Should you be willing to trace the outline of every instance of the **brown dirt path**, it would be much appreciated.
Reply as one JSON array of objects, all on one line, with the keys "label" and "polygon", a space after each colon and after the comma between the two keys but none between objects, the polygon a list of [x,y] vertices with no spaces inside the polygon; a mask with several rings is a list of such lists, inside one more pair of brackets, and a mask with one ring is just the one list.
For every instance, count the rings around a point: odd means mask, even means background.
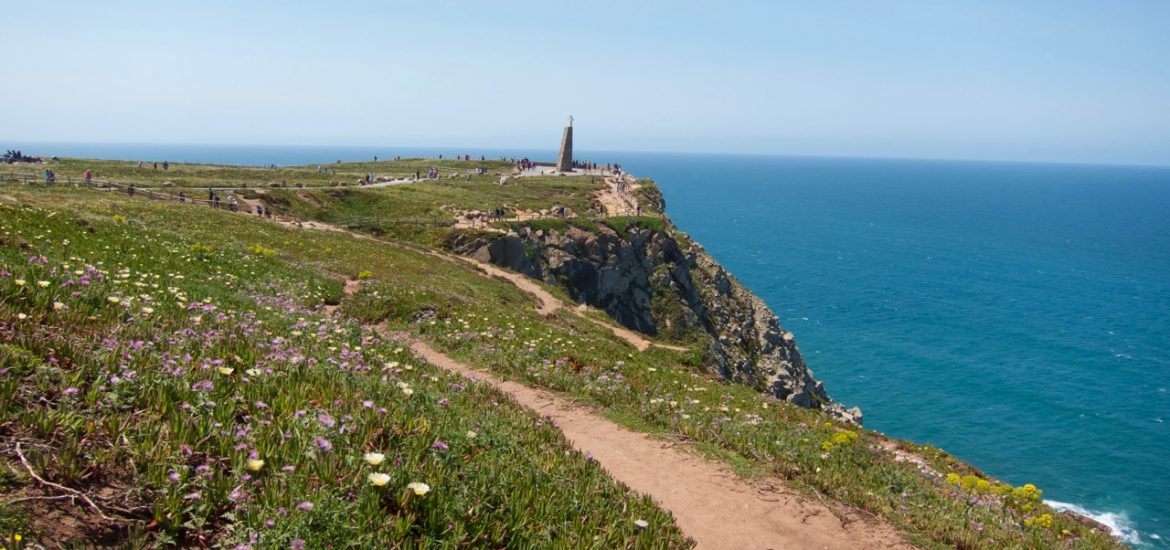
[{"label": "brown dirt path", "polygon": [[890,548],[912,549],[890,525],[852,511],[835,512],[821,503],[787,489],[778,480],[750,483],[738,477],[725,466],[673,448],[647,435],[630,431],[563,397],[514,382],[506,381],[457,361],[421,342],[415,341],[410,345],[413,351],[428,362],[441,368],[490,385],[509,395],[523,405],[552,419],[578,451],[591,455],[613,477],[637,491],[649,495],[661,506],[672,513],[681,529],[698,543],[699,549],[839,549],[844,550]]},{"label": "brown dirt path", "polygon": [[536,310],[542,315],[549,315],[561,309],[566,309],[600,327],[610,330],[613,334],[629,343],[642,352],[652,346],[679,351],[689,351],[689,348],[653,342],[636,332],[615,324],[609,323],[587,316],[585,311],[575,308],[569,308],[559,299],[537,284],[531,279],[519,273],[503,269],[491,264],[467,257],[457,256],[457,259],[473,265],[486,274],[505,279],[523,291],[535,297],[540,304]]},{"label": "brown dirt path", "polygon": [[594,198],[604,207],[606,217],[634,215],[637,208],[637,201],[631,193],[641,185],[634,182],[627,182],[628,191],[624,193],[618,192],[617,187],[618,180],[608,176],[605,180],[605,187],[595,193]]},{"label": "brown dirt path", "polygon": [[[563,307],[563,303],[553,295],[542,288],[528,277],[518,273],[502,269],[492,264],[461,256],[454,256],[454,258],[472,265],[487,275],[505,279],[519,289],[533,296],[538,302],[537,312],[544,316],[551,315]],[[436,255],[445,256],[436,253]]]}]

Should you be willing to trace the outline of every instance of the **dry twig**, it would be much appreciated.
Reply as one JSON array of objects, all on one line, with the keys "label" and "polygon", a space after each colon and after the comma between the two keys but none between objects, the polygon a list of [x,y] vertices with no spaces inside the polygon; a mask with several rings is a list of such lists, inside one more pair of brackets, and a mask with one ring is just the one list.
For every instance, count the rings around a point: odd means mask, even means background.
[{"label": "dry twig", "polygon": [[85,502],[104,520],[114,522],[119,520],[107,516],[101,508],[92,500],[86,495],[80,491],[51,482],[44,479],[38,475],[28,462],[21,450],[21,445],[18,440],[15,447],[15,451],[22,464],[31,476],[43,485],[59,490],[82,499]]}]

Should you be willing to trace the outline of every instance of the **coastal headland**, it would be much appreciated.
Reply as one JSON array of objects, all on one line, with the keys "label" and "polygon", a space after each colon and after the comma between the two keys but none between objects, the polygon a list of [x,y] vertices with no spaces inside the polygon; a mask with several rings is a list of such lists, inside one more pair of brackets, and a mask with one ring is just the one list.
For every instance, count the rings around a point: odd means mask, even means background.
[{"label": "coastal headland", "polygon": [[339,546],[831,548],[1119,548],[1103,527],[1043,505],[1039,487],[1007,485],[938,449],[862,429],[860,411],[834,403],[773,311],[671,222],[658,185],[608,166],[584,167],[569,177],[504,159],[388,159],[290,167],[252,167],[73,159],[9,165],[0,171],[0,533],[20,533],[24,545],[317,547],[327,540]]}]

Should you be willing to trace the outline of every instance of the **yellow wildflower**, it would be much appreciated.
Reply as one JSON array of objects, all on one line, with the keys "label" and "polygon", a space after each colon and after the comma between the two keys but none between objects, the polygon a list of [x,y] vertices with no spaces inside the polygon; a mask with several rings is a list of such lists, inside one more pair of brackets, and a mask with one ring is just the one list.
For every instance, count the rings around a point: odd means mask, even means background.
[{"label": "yellow wildflower", "polygon": [[1053,516],[1048,513],[1037,516],[1024,519],[1025,526],[1030,527],[1043,528],[1047,529],[1052,527],[1053,521]]},{"label": "yellow wildflower", "polygon": [[418,496],[422,496],[426,494],[430,491],[430,487],[426,484],[421,482],[412,482],[407,484],[406,488],[414,492],[414,494]]},{"label": "yellow wildflower", "polygon": [[391,479],[389,475],[381,473],[372,473],[367,476],[368,481],[373,485],[378,487],[385,486]]}]

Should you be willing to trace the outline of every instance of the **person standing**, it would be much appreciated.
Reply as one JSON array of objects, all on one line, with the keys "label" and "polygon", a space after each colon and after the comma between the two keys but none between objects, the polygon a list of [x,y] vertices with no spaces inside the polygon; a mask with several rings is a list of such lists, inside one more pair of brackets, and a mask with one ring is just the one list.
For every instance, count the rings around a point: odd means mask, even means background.
[{"label": "person standing", "polygon": [[164,171],[168,171],[169,169],[169,161],[164,161],[163,166]]},{"label": "person standing", "polygon": [[92,174],[91,170],[87,169],[83,173],[85,184],[88,188],[92,183]]}]

